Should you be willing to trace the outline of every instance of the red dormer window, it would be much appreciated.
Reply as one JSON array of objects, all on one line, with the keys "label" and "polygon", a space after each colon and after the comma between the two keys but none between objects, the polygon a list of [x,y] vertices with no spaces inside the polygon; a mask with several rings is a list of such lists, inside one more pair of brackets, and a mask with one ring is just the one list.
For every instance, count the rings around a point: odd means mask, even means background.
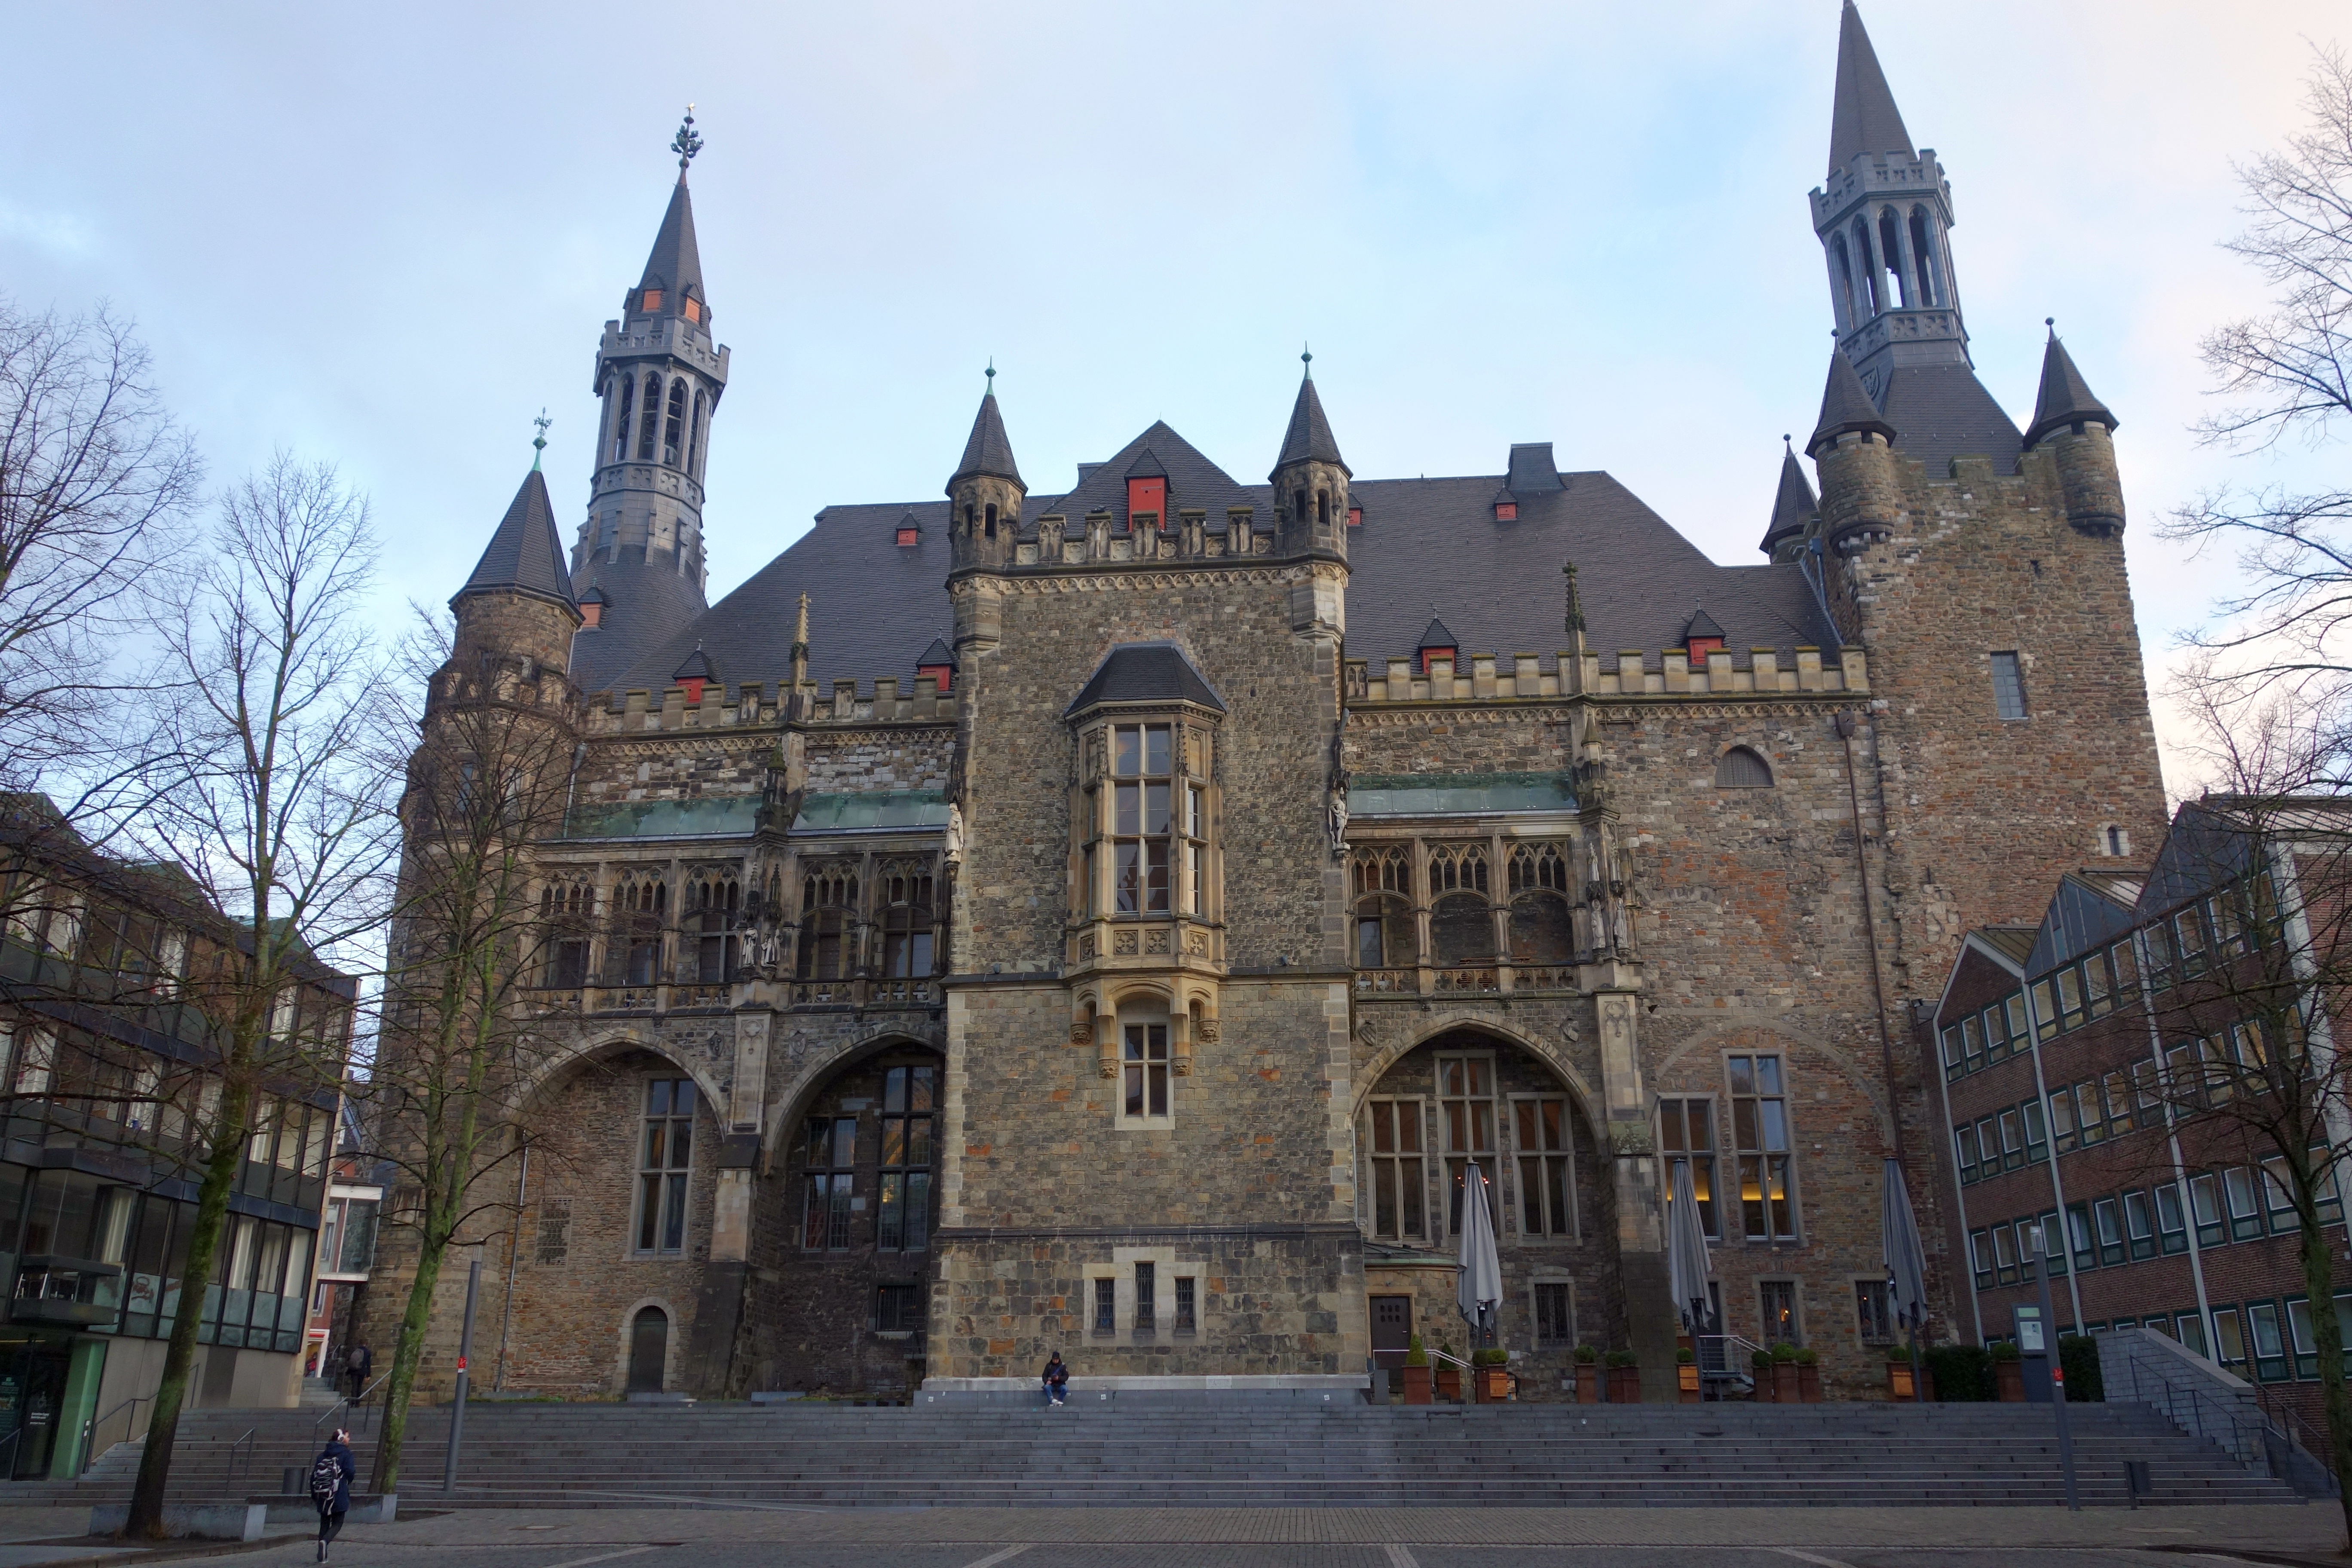
[{"label": "red dormer window", "polygon": [[583,628],[592,629],[598,627],[600,623],[602,611],[604,606],[602,601],[591,601],[580,605]]},{"label": "red dormer window", "polygon": [[914,527],[900,527],[896,531],[896,542],[898,546],[903,548],[917,546],[919,531]]},{"label": "red dormer window", "polygon": [[1433,660],[1444,658],[1450,663],[1455,659],[1457,650],[1453,647],[1430,647],[1420,650],[1422,658],[1422,673],[1426,676],[1432,673]]},{"label": "red dormer window", "polygon": [[643,290],[640,308],[644,311],[650,312],[661,309],[664,294],[662,289],[656,288]]},{"label": "red dormer window", "polygon": [[1127,482],[1129,525],[1132,530],[1140,515],[1150,514],[1154,525],[1166,514],[1167,481],[1164,477],[1129,479]]},{"label": "red dormer window", "polygon": [[1495,520],[1498,521],[1516,521],[1517,515],[1517,504],[1514,501],[1497,501],[1494,507]]},{"label": "red dormer window", "polygon": [[704,690],[708,683],[703,678],[685,678],[680,683],[686,692],[686,699],[688,705],[698,705],[702,701]]},{"label": "red dormer window", "polygon": [[1362,526],[1363,511],[1360,506],[1352,505],[1349,508],[1347,521],[1349,527]]},{"label": "red dormer window", "polygon": [[682,307],[682,314],[689,322],[700,322],[703,318],[701,301],[690,296],[684,300]]},{"label": "red dormer window", "polygon": [[926,676],[936,677],[936,691],[945,695],[950,690],[953,667],[946,665],[918,665],[916,673],[919,679]]},{"label": "red dormer window", "polygon": [[1686,645],[1688,662],[1695,668],[1703,667],[1709,654],[1725,650],[1724,639],[1717,637],[1690,637]]}]

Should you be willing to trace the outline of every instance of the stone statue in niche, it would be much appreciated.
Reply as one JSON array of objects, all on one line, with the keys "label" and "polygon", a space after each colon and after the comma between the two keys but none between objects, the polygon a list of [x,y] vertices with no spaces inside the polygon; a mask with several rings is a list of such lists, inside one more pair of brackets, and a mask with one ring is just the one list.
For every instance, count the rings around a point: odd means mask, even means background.
[{"label": "stone statue in niche", "polygon": [[946,824],[943,859],[949,868],[959,868],[962,862],[964,847],[964,825],[960,805],[950,802]]},{"label": "stone statue in niche", "polygon": [[1332,854],[1335,858],[1346,855],[1349,848],[1346,837],[1349,816],[1349,783],[1346,773],[1334,774],[1329,786],[1328,818]]}]

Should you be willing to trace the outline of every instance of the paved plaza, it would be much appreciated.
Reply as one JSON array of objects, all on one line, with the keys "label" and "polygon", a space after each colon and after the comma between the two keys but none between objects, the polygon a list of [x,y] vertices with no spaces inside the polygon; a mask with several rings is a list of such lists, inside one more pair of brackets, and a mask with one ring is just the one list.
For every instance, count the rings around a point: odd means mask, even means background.
[{"label": "paved plaza", "polygon": [[[831,1510],[625,1507],[565,1510],[466,1510],[347,1529],[333,1555],[341,1568],[859,1568],[878,1563],[911,1568],[2009,1568],[2046,1563],[2069,1568],[2161,1568],[2182,1563],[2327,1560],[2342,1543],[2341,1514],[2332,1505],[2147,1510],[1969,1509],[1702,1509]],[[58,1541],[87,1521],[67,1509],[0,1509],[0,1568],[87,1562],[99,1552]],[[291,1536],[257,1548],[227,1548],[220,1560],[251,1568],[288,1568],[314,1561],[310,1539]],[[430,1511],[430,1498],[409,1499],[416,1515]]]}]

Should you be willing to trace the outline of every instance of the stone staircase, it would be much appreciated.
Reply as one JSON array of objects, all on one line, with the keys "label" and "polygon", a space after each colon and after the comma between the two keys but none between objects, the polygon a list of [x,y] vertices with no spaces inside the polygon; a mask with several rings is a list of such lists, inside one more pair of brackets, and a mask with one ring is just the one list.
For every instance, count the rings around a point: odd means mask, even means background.
[{"label": "stone staircase", "polygon": [[[477,1404],[469,1407],[458,1495],[441,1495],[447,1409],[412,1413],[401,1493],[412,1507],[607,1508],[734,1503],[852,1506],[1630,1506],[2058,1504],[2063,1490],[2048,1407],[1984,1405],[1325,1406],[1232,1399],[1119,1406],[855,1408],[815,1403],[678,1406]],[[2082,1500],[2102,1506],[2126,1503],[2125,1460],[2147,1461],[2158,1503],[2297,1501],[2290,1488],[2178,1431],[2144,1405],[2072,1406]],[[184,1418],[170,1485],[173,1500],[215,1500],[276,1492],[284,1468],[307,1468],[318,1446],[310,1410],[192,1412]],[[122,1500],[136,1470],[138,1446],[121,1444],[76,1483],[18,1483],[0,1489],[0,1500],[64,1503]],[[353,1437],[366,1490],[376,1454],[376,1433],[363,1416]]]}]

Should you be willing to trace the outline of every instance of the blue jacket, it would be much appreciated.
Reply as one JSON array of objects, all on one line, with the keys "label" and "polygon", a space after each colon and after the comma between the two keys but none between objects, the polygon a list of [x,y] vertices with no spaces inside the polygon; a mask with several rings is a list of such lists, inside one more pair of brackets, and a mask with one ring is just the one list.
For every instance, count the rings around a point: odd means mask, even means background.
[{"label": "blue jacket", "polygon": [[337,1489],[331,1502],[321,1511],[339,1513],[348,1511],[351,1505],[351,1485],[356,1475],[355,1457],[349,1446],[331,1440],[322,1450],[320,1458],[333,1457],[338,1462],[340,1468]]}]

